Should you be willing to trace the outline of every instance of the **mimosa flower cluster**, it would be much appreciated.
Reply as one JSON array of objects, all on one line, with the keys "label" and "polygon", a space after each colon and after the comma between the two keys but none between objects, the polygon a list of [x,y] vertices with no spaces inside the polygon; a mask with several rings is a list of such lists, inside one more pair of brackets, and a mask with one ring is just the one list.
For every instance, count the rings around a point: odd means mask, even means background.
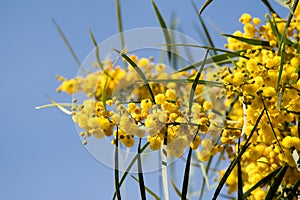
[{"label": "mimosa flower cluster", "polygon": [[[137,146],[137,141],[141,138],[146,138],[151,150],[156,151],[165,147],[169,156],[179,158],[183,156],[186,149],[190,148],[198,155],[193,158],[199,163],[208,161],[210,167],[212,157],[219,152],[226,152],[229,160],[233,162],[240,154],[242,148],[247,147],[244,153],[240,156],[239,167],[235,166],[225,181],[230,194],[240,189],[246,191],[250,190],[249,199],[265,199],[271,187],[270,180],[259,187],[255,186],[275,171],[282,168],[287,167],[281,182],[274,197],[286,198],[292,188],[295,194],[300,194],[300,187],[292,187],[300,185],[300,129],[299,117],[300,111],[300,6],[298,6],[289,21],[274,14],[266,15],[266,19],[262,20],[245,13],[240,17],[240,21],[243,25],[243,31],[239,30],[228,36],[228,43],[224,46],[234,55],[220,66],[217,72],[207,67],[201,75],[196,87],[194,85],[199,72],[195,69],[171,73],[166,65],[162,63],[156,64],[153,58],[140,58],[136,55],[132,54],[122,60],[124,66],[120,66],[108,59],[102,63],[94,62],[95,72],[87,72],[85,76],[78,76],[69,80],[58,75],[57,79],[62,83],[56,91],[71,94],[82,92],[88,97],[83,102],[73,99],[72,110],[72,120],[83,130],[79,133],[85,146],[92,137],[99,139],[107,137],[113,145],[122,144],[120,148],[129,149]],[[222,87],[209,91],[215,98],[209,99],[205,97],[208,89],[205,84],[217,84]],[[218,174],[223,177],[225,170],[219,170]]]},{"label": "mimosa flower cluster", "polygon": [[[226,66],[218,73],[224,84],[227,100],[227,104],[233,106],[234,111],[229,114],[228,118],[239,122],[234,127],[239,128],[239,132],[234,129],[225,129],[221,140],[222,142],[235,145],[235,149],[230,150],[231,154],[238,151],[237,138],[249,137],[252,131],[254,131],[251,140],[251,144],[242,157],[242,169],[244,189],[246,191],[255,185],[256,183],[281,166],[288,165],[288,168],[283,179],[282,184],[291,189],[295,183],[300,180],[300,173],[293,158],[292,153],[295,149],[300,154],[300,133],[298,129],[300,109],[300,88],[299,71],[300,59],[298,45],[299,45],[300,21],[299,9],[297,9],[294,16],[285,33],[286,20],[275,15],[271,16],[267,16],[266,23],[261,23],[261,19],[255,18],[248,14],[243,14],[239,20],[244,26],[244,31],[237,31],[232,35],[240,38],[229,38],[225,47],[235,51],[244,50],[240,54],[239,60],[233,61],[232,67]],[[230,192],[236,191],[238,187],[237,176],[237,169],[229,177],[226,182]],[[267,193],[268,185],[252,191],[251,199],[264,199]],[[248,43],[239,39],[242,38],[253,39],[266,42],[265,45],[259,45]],[[285,47],[279,46],[281,42],[281,38],[284,34],[287,41]],[[253,128],[257,122],[259,114],[264,113],[255,130]]]},{"label": "mimosa flower cluster", "polygon": [[[137,139],[146,137],[152,150],[160,150],[165,143],[169,155],[179,158],[183,155],[185,150],[190,147],[194,150],[198,150],[198,157],[200,161],[205,161],[222,150],[223,145],[214,145],[214,137],[210,135],[210,130],[211,120],[215,119],[215,114],[211,111],[213,106],[211,101],[205,99],[202,94],[204,91],[205,86],[201,85],[197,86],[189,113],[189,94],[187,91],[191,90],[192,84],[182,84],[171,81],[165,84],[161,83],[151,82],[149,84],[155,99],[151,99],[150,91],[142,84],[135,84],[140,81],[140,77],[128,62],[128,70],[123,69],[119,66],[113,66],[113,62],[109,60],[105,62],[105,70],[96,70],[96,72],[90,72],[84,77],[76,77],[72,79],[63,79],[60,75],[59,78],[62,82],[57,91],[63,91],[69,94],[74,94],[78,92],[83,92],[89,97],[80,104],[74,99],[72,110],[72,119],[83,130],[80,134],[83,138],[82,144],[87,144],[89,137],[101,138],[106,137],[111,138],[112,144],[115,144],[117,135],[119,140],[125,147],[130,148],[135,145]],[[152,62],[153,58],[139,58],[135,55],[130,55],[129,58],[137,64],[149,80],[165,80],[180,79],[184,80],[188,78],[193,79],[196,75],[196,71],[177,73],[167,73],[165,64],[155,64]],[[117,96],[112,96],[114,90],[118,90]],[[102,99],[105,92],[106,100]]]}]

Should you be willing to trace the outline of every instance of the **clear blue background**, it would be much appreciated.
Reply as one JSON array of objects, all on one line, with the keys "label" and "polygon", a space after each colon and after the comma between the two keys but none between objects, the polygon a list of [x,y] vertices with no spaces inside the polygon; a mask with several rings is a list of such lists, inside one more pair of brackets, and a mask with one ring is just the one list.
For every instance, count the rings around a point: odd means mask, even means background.
[{"label": "clear blue background", "polygon": [[[0,123],[0,199],[47,200],[70,199],[74,200],[85,199],[95,200],[104,199],[111,199],[113,191],[113,170],[102,165],[87,152],[81,142],[70,118],[55,108],[40,110],[34,110],[35,106],[48,103],[47,95],[61,102],[71,102],[70,97],[64,94],[56,94],[55,90],[59,83],[54,79],[58,73],[69,78],[77,74],[77,67],[75,63],[51,21],[51,16],[57,20],[81,61],[85,58],[94,47],[87,30],[91,28],[98,42],[100,42],[117,33],[117,22],[114,1],[94,0],[64,0],[12,0],[0,2],[0,51],[1,71],[0,86],[1,90],[0,107],[1,118]],[[226,41],[219,33],[230,33],[242,27],[237,20],[243,12],[248,12],[254,16],[263,17],[267,10],[259,0],[233,0],[219,1],[215,0],[203,14],[203,19],[211,23],[210,30],[218,47],[222,47]],[[121,0],[124,30],[140,27],[159,26],[151,4],[151,0]],[[157,5],[169,24],[172,13],[177,13],[180,25],[186,34],[201,42],[193,26],[198,25],[197,17],[190,1],[170,0],[163,1],[157,1]],[[138,188],[135,182],[129,182],[127,193],[132,193],[131,199],[138,199]],[[272,1],[276,8],[284,17],[288,11]],[[204,1],[195,1],[199,8]],[[158,188],[149,180],[150,187]]]}]

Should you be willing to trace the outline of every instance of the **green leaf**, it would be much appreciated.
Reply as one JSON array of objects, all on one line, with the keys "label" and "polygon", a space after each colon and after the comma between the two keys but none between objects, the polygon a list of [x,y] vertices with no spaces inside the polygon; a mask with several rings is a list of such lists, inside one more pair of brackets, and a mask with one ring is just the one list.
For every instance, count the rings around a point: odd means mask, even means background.
[{"label": "green leaf", "polygon": [[[280,44],[280,43],[282,36],[279,32],[277,27],[276,24],[274,16],[272,19],[273,19],[273,22],[269,16],[267,16],[268,22],[269,22],[273,33],[277,39],[278,44]],[[286,44],[292,46],[294,45],[294,43],[288,39],[286,37],[285,42]]]},{"label": "green leaf", "polygon": [[[121,178],[120,183],[119,181],[119,186],[120,188],[123,183],[129,172],[137,160],[138,158],[138,154],[136,154],[131,161],[125,171]],[[141,153],[145,151],[145,149],[151,144],[148,142],[145,144],[144,144],[140,151]],[[112,199],[114,200],[116,197],[116,190],[115,192]]]},{"label": "green leaf", "polygon": [[274,9],[273,9],[268,0],[261,0],[267,8],[271,14],[272,13],[273,13],[277,15],[278,16],[279,16]]},{"label": "green leaf", "polygon": [[267,118],[271,128],[273,135],[275,138],[277,143],[281,150],[281,154],[282,153],[284,152],[282,147],[278,139],[273,126],[268,112],[267,108],[263,99],[264,98],[261,98],[266,114]]},{"label": "green leaf", "polygon": [[123,49],[125,48],[125,44],[124,40],[123,29],[122,18],[121,11],[120,0],[116,0],[115,2],[116,2],[117,15],[118,25],[118,30],[120,35],[121,47]]},{"label": "green leaf", "polygon": [[142,168],[141,151],[141,144],[142,138],[139,138],[138,151],[138,156],[137,160],[138,170],[139,183],[141,199],[144,200],[146,200],[146,195],[145,191],[146,191],[144,183],[143,172]]},{"label": "green leaf", "polygon": [[247,199],[247,198],[251,193],[253,191],[258,188],[263,186],[270,182],[275,175],[283,168],[281,167],[277,168],[277,169],[273,171],[265,177],[263,178],[259,181],[257,183],[244,193],[243,198],[246,199]]},{"label": "green leaf", "polygon": [[240,41],[243,42],[248,43],[246,44],[256,45],[269,47],[270,46],[268,41],[259,40],[255,39],[251,39],[238,36],[236,36],[228,34],[222,34],[222,36],[230,37]]},{"label": "green leaf", "polygon": [[147,80],[144,74],[141,70],[135,63],[134,61],[130,59],[127,55],[115,49],[113,49],[117,52],[133,67],[143,81],[146,86],[147,89],[150,94],[151,98],[153,103],[155,104],[155,98],[148,81]]},{"label": "green leaf", "polygon": [[[172,82],[179,83],[194,83],[195,81],[195,79],[149,79],[146,81],[150,82],[159,83],[168,83]],[[220,87],[223,88],[224,86],[222,82],[210,81],[202,80],[198,80],[196,83],[198,84],[212,86],[216,87]]]},{"label": "green leaf", "polygon": [[[241,163],[239,159],[237,162],[238,179],[238,200],[243,200],[243,185],[242,174]],[[240,150],[240,139],[239,137],[238,146],[238,153]]]},{"label": "green leaf", "polygon": [[97,42],[90,28],[88,30],[93,43],[95,47],[96,55],[96,59],[98,64],[103,71],[104,71],[104,68],[100,58],[99,47]]},{"label": "green leaf", "polygon": [[107,110],[106,106],[106,102],[107,98],[106,93],[107,86],[108,76],[107,78],[104,85],[102,93],[102,101],[104,108],[105,112]]},{"label": "green leaf", "polygon": [[276,89],[277,93],[280,87],[281,78],[283,70],[283,66],[285,61],[285,49],[286,43],[284,43],[282,48],[281,55],[280,65],[277,81],[277,85]]},{"label": "green leaf", "polygon": [[[286,45],[294,45],[291,41],[286,38],[286,32],[288,27],[289,27],[291,20],[293,16],[293,14],[298,4],[299,0],[296,0],[294,3],[292,10],[292,12],[290,12],[289,16],[284,29],[283,34],[279,39],[280,39],[279,48],[278,52],[280,53],[281,59],[280,68],[278,77],[277,86],[276,90],[278,91],[281,79],[283,69],[285,53],[285,49]],[[297,47],[297,44],[296,45]]]},{"label": "green leaf", "polygon": [[281,36],[277,28],[276,23],[274,17],[273,20],[274,20],[273,22],[269,16],[267,16],[268,21],[270,24],[272,31],[276,38],[277,38],[279,44],[279,41]]},{"label": "green leaf", "polygon": [[181,192],[180,191],[175,184],[171,178],[170,180],[171,184],[175,191],[177,195],[181,198],[182,198]]},{"label": "green leaf", "polygon": [[119,165],[119,153],[118,155],[119,150],[119,146],[118,142],[119,144],[118,135],[118,127],[117,125],[116,136],[115,153],[114,158],[115,156],[115,168],[114,172],[115,178],[115,189],[117,197],[118,200],[121,200],[120,186],[119,181],[119,169],[118,171]]},{"label": "green leaf", "polygon": [[216,200],[220,193],[222,188],[224,185],[227,179],[237,163],[239,161],[246,150],[250,145],[250,140],[256,129],[263,115],[265,110],[263,109],[258,118],[255,124],[243,146],[241,150],[238,154],[237,156],[230,164],[222,178],[215,191],[214,195],[212,199],[215,200]]},{"label": "green leaf", "polygon": [[[202,28],[204,32],[206,37],[203,38],[208,41],[206,42],[211,46],[213,50],[214,55],[218,54],[217,53],[217,51],[213,49],[214,47],[215,49],[215,46],[212,39],[210,34],[204,21],[200,15],[198,15],[198,18]],[[194,2],[192,0],[192,4],[194,9],[197,14],[198,10]]]},{"label": "green leaf", "polygon": [[266,196],[265,200],[272,200],[275,195],[276,191],[277,192],[279,185],[280,185],[283,178],[288,167],[287,165],[284,165],[280,170],[276,176],[275,177],[274,181],[271,186]]},{"label": "green leaf", "polygon": [[213,0],[207,0],[202,6],[198,13],[198,15],[201,15],[202,13],[206,8]]},{"label": "green leaf", "polygon": [[294,185],[292,189],[288,195],[287,199],[289,200],[293,200],[295,196],[296,198],[297,196],[296,191],[297,193],[298,189],[299,185],[300,187],[300,180],[298,180]]},{"label": "green leaf", "polygon": [[204,68],[205,62],[207,58],[209,50],[210,49],[207,49],[203,62],[194,80],[194,82],[191,88],[189,100],[189,108],[188,115],[190,115],[191,114],[193,102],[194,96],[196,89],[199,80],[201,75]]},{"label": "green leaf", "polygon": [[281,52],[281,47],[283,43],[287,43],[288,45],[287,37],[286,39],[286,34],[287,28],[288,28],[290,24],[294,14],[293,14],[296,9],[296,8],[298,4],[299,0],[295,0],[294,4],[293,5],[292,12],[290,12],[286,23],[285,26],[283,33],[281,37],[280,44],[279,43],[279,48],[278,52]]},{"label": "green leaf", "polygon": [[[228,58],[242,57],[248,59],[250,59],[249,58],[245,56],[241,56],[240,53],[245,52],[247,51],[245,50],[239,50],[241,51],[237,51],[233,52],[227,51],[227,53],[217,55],[210,57],[211,58],[206,61],[206,64],[214,63],[217,64],[220,62],[228,61]],[[187,66],[182,69],[177,72],[180,72],[187,71],[193,69],[202,65],[203,61],[203,60],[200,61]],[[225,49],[224,52],[226,51]]]},{"label": "green leaf", "polygon": [[[146,186],[145,185],[145,190],[152,196],[154,196],[152,197],[156,200],[160,200],[160,199],[151,189]],[[132,175],[131,176],[132,178],[139,183],[139,180],[135,177]]]},{"label": "green leaf", "polygon": [[[120,39],[122,51],[123,50],[125,49],[125,43],[123,29],[122,17],[121,10],[120,0],[117,0],[115,1],[116,5],[117,19],[118,24],[118,28]],[[125,61],[124,62],[124,68],[127,69],[127,65]]]},{"label": "green leaf", "polygon": [[[198,48],[208,49],[216,51],[218,51],[231,54],[236,52],[229,51],[224,49],[218,48],[207,46],[199,45],[191,44],[175,43],[171,43],[169,44],[158,44],[158,46],[162,46],[166,45],[171,46],[184,46]],[[243,50],[239,52],[243,52],[246,50]],[[247,58],[246,56],[245,58]]]},{"label": "green leaf", "polygon": [[56,28],[59,34],[62,38],[67,47],[76,63],[81,70],[81,63],[75,53],[73,49],[67,39],[62,30],[54,18],[52,18],[52,21]]},{"label": "green leaf", "polygon": [[192,149],[193,148],[189,147],[188,157],[187,158],[184,174],[184,178],[182,186],[181,198],[182,200],[186,200],[188,189],[190,170],[191,158],[192,153]]},{"label": "green leaf", "polygon": [[[170,44],[171,43],[171,39],[169,34],[167,25],[166,25],[165,21],[162,16],[157,6],[154,1],[155,0],[152,0],[152,4],[154,8],[156,14],[161,27],[163,31],[164,36],[167,44]],[[167,50],[169,62],[171,61],[171,48],[167,46]]]}]

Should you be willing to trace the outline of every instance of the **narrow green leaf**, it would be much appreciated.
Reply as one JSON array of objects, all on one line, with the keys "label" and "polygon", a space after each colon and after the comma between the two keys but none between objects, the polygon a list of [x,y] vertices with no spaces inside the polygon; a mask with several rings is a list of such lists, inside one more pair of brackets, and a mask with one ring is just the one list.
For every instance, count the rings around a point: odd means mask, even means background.
[{"label": "narrow green leaf", "polygon": [[244,193],[243,198],[246,199],[247,199],[247,198],[251,193],[253,191],[258,188],[263,186],[270,182],[271,182],[272,178],[276,176],[275,175],[283,168],[281,167],[277,168],[277,169],[273,171],[265,177],[263,178],[259,181],[257,183]]},{"label": "narrow green leaf", "polygon": [[[117,20],[118,24],[118,28],[120,39],[122,51],[123,50],[125,49],[125,43],[123,29],[123,25],[122,18],[121,9],[120,0],[116,0],[115,2],[116,4]],[[124,63],[124,68],[127,69],[127,65],[125,61],[123,61]]]},{"label": "narrow green leaf", "polygon": [[[149,79],[146,81],[150,82],[159,83],[167,83],[171,82],[180,83],[194,83],[195,81],[195,79]],[[202,80],[198,80],[196,83],[198,84],[212,86],[216,87],[220,87],[223,88],[224,86],[222,82],[210,81]],[[137,82],[139,82],[138,80]]]},{"label": "narrow green leaf", "polygon": [[[208,49],[216,51],[218,51],[226,53],[231,54],[235,53],[235,52],[230,51],[225,49],[218,48],[207,46],[199,45],[191,44],[175,43],[172,43],[168,44],[158,44],[158,46],[162,46],[166,45],[171,46],[184,46],[198,48]],[[241,50],[243,51],[237,51],[236,53],[237,53],[239,52],[243,52],[246,50]],[[246,56],[245,58],[247,58]]]},{"label": "narrow green leaf", "polygon": [[122,18],[121,11],[120,0],[116,0],[115,2],[116,2],[117,15],[118,25],[118,30],[120,35],[121,47],[123,49],[125,48],[125,44],[124,40],[123,29]]},{"label": "narrow green leaf", "polygon": [[278,139],[273,126],[268,112],[267,108],[263,99],[262,97],[261,99],[266,113],[267,118],[271,128],[273,135],[275,138],[277,143],[280,148],[282,153],[284,152],[282,147]]},{"label": "narrow green leaf", "polygon": [[104,108],[105,112],[107,110],[106,106],[106,102],[107,98],[106,93],[107,86],[108,76],[107,78],[104,85],[102,93],[102,101]]},{"label": "narrow green leaf", "polygon": [[144,82],[144,84],[145,84],[148,91],[149,92],[153,103],[155,104],[155,98],[151,88],[148,81],[147,80],[144,74],[141,70],[135,63],[134,61],[130,59],[127,55],[115,49],[114,50],[118,53],[133,67],[140,77]]},{"label": "narrow green leaf", "polygon": [[251,39],[238,36],[236,36],[228,34],[222,34],[222,36],[230,37],[240,41],[243,42],[248,43],[246,44],[256,45],[269,47],[270,46],[268,41],[259,40],[255,39]]},{"label": "narrow green leaf", "polygon": [[201,15],[202,13],[206,8],[213,0],[207,0],[202,6],[198,13],[198,15]]},{"label": "narrow green leaf", "polygon": [[192,153],[192,148],[190,147],[189,146],[189,150],[186,163],[184,175],[184,178],[182,186],[181,198],[182,200],[186,200],[188,189],[190,170],[191,157]]},{"label": "narrow green leaf", "polygon": [[52,21],[56,28],[59,34],[62,38],[67,47],[70,52],[72,56],[79,68],[81,68],[81,63],[75,53],[73,49],[67,39],[62,30],[54,18],[52,18]]},{"label": "narrow green leaf", "polygon": [[288,167],[287,165],[284,165],[280,170],[276,176],[275,177],[274,181],[271,186],[266,196],[265,200],[272,200],[275,195],[276,191],[277,193],[278,188],[280,185],[283,178]]},{"label": "narrow green leaf", "polygon": [[[200,15],[198,15],[198,18],[202,28],[206,37],[204,38],[206,39],[208,44],[212,47],[213,50],[214,55],[218,54],[217,53],[217,51],[213,49],[214,47],[215,49],[215,46],[212,39],[210,34],[204,21]],[[197,7],[193,1],[192,0],[192,4],[195,11],[197,14],[198,10]]]},{"label": "narrow green leaf", "polygon": [[188,115],[190,115],[191,114],[193,102],[194,96],[196,89],[199,80],[201,75],[204,68],[205,62],[207,58],[209,51],[209,49],[207,49],[206,54],[205,54],[203,62],[194,80],[194,82],[191,88],[189,100],[189,108]]},{"label": "narrow green leaf", "polygon": [[296,198],[297,196],[296,191],[297,193],[298,189],[299,185],[300,187],[300,180],[298,180],[294,185],[292,189],[288,195],[287,199],[289,200],[293,200],[295,196]]},{"label": "narrow green leaf", "polygon": [[284,43],[282,49],[281,54],[281,58],[279,71],[277,81],[277,85],[276,90],[278,93],[278,91],[280,87],[281,78],[283,70],[283,68],[285,60],[285,51],[286,43]]},{"label": "narrow green leaf", "polygon": [[[160,197],[159,199],[158,195],[155,194],[151,189],[146,186],[145,185],[145,190],[156,200],[160,200]],[[132,178],[139,183],[139,180],[135,177],[132,175],[131,176]]]},{"label": "narrow green leaf", "polygon": [[256,129],[263,115],[265,110],[263,109],[258,118],[254,126],[249,135],[249,136],[245,142],[241,150],[238,154],[236,158],[232,161],[227,169],[220,182],[215,191],[214,195],[212,199],[215,200],[216,200],[220,193],[222,188],[224,185],[227,179],[237,163],[240,159],[246,150],[250,145],[250,140]]},{"label": "narrow green leaf", "polygon": [[90,28],[88,30],[93,43],[95,47],[96,59],[98,64],[103,71],[104,71],[103,63],[102,63],[100,58],[99,47],[97,42]]},{"label": "narrow green leaf", "polygon": [[200,15],[199,18],[200,22],[205,34],[209,44],[211,47],[214,53],[214,55],[217,55],[217,51],[213,48],[215,48],[215,46],[211,37],[210,33],[209,33],[206,25],[204,21]]},{"label": "narrow green leaf", "polygon": [[281,52],[282,55],[281,48],[281,47],[283,43],[287,43],[286,34],[287,29],[289,26],[293,17],[294,13],[294,11],[295,11],[298,4],[299,0],[295,0],[294,4],[293,5],[292,12],[290,12],[286,23],[285,26],[283,33],[281,37],[280,44],[279,43],[279,48],[278,52]]},{"label": "narrow green leaf", "polygon": [[181,192],[180,191],[175,184],[171,178],[170,180],[171,184],[175,191],[177,195],[181,198],[182,198]]},{"label": "narrow green leaf", "polygon": [[268,22],[269,22],[273,33],[277,39],[277,40],[279,44],[280,38],[280,34],[276,25],[276,23],[274,19],[275,18],[271,18],[274,20],[273,22],[269,16],[267,16]]},{"label": "narrow green leaf", "polygon": [[275,14],[278,16],[279,16],[274,9],[273,9],[268,0],[261,0],[265,6],[266,6],[270,13]]},{"label": "narrow green leaf", "polygon": [[[152,0],[152,4],[154,8],[156,14],[161,27],[163,31],[164,36],[167,44],[170,44],[171,43],[171,39],[169,33],[168,28],[157,6],[154,1],[155,0]],[[171,62],[171,48],[167,46],[167,50],[169,62]]]},{"label": "narrow green leaf", "polygon": [[[243,200],[243,185],[242,174],[241,163],[239,159],[237,162],[238,179],[238,200]],[[238,146],[238,154],[240,150],[240,139],[239,137]]]},{"label": "narrow green leaf", "polygon": [[[206,61],[206,64],[214,63],[217,64],[220,62],[227,61],[229,57],[230,58],[241,57],[248,59],[250,59],[249,58],[245,56],[241,56],[240,53],[245,52],[247,51],[245,50],[241,50],[239,51],[232,52],[228,51],[228,53],[221,54],[210,57],[211,58]],[[201,61],[193,63],[194,64],[189,65],[178,71],[179,72],[187,71],[193,69],[202,65],[203,61],[202,59]]]},{"label": "narrow green leaf", "polygon": [[[119,186],[120,188],[123,183],[128,174],[133,166],[137,160],[138,158],[138,154],[136,154],[131,161],[125,171],[121,178],[120,183],[119,181]],[[140,151],[141,153],[145,151],[145,149],[151,144],[148,142],[145,144],[144,144]],[[116,190],[115,192],[112,199],[115,200],[116,196]]]},{"label": "narrow green leaf", "polygon": [[280,68],[278,77],[277,86],[276,90],[278,91],[281,79],[283,69],[285,53],[285,49],[286,45],[293,45],[293,43],[286,38],[286,32],[288,27],[289,27],[291,20],[293,16],[293,14],[298,4],[299,0],[296,0],[293,5],[292,12],[290,12],[289,16],[284,29],[283,34],[279,39],[280,39],[279,48],[278,52],[280,53],[281,59]]},{"label": "narrow green leaf", "polygon": [[138,151],[138,156],[137,160],[138,170],[139,183],[141,199],[144,200],[146,200],[146,195],[145,191],[146,191],[144,183],[143,172],[142,168],[141,151],[141,146],[142,138],[139,138]]},{"label": "narrow green leaf", "polygon": [[[269,22],[273,33],[277,39],[278,44],[279,46],[282,36],[279,32],[277,27],[276,22],[274,16],[272,19],[268,16],[267,15],[268,22]],[[286,38],[285,41],[286,44],[292,46],[295,44],[290,40]],[[272,20],[273,18],[273,22]]]},{"label": "narrow green leaf", "polygon": [[119,147],[118,142],[119,144],[118,135],[118,127],[117,125],[116,136],[115,153],[114,158],[115,156],[115,168],[114,172],[115,178],[115,189],[117,197],[118,200],[121,200],[120,186],[119,183],[119,156],[118,151],[119,153]]}]

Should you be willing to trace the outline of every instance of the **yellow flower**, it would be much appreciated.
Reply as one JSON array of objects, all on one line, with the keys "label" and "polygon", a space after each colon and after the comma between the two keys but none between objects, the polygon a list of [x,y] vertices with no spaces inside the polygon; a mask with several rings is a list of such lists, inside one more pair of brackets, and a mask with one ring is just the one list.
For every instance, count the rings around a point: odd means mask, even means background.
[{"label": "yellow flower", "polygon": [[260,21],[260,19],[255,17],[252,19],[252,21],[255,26],[259,25]]},{"label": "yellow flower", "polygon": [[140,58],[138,62],[138,66],[143,67],[143,66],[147,66],[149,64],[149,60],[146,58]]},{"label": "yellow flower", "polygon": [[198,158],[200,162],[204,162],[208,160],[210,157],[209,151],[208,151],[204,149],[202,150],[198,153]]},{"label": "yellow flower", "polygon": [[276,91],[274,87],[267,87],[263,89],[263,94],[262,92],[263,96],[267,97],[271,97],[275,95],[276,93]]},{"label": "yellow flower", "polygon": [[252,18],[250,14],[246,13],[242,14],[242,15],[239,20],[240,22],[244,24],[249,23]]},{"label": "yellow flower", "polygon": [[193,150],[196,150],[199,146],[201,142],[201,139],[199,135],[196,135],[195,139],[192,141],[190,145]]},{"label": "yellow flower", "polygon": [[175,90],[171,89],[168,89],[166,92],[166,96],[167,100],[172,101],[176,101],[177,98]]},{"label": "yellow flower", "polygon": [[212,102],[208,101],[205,101],[203,105],[204,112],[205,111],[212,109]]},{"label": "yellow flower", "polygon": [[159,94],[155,96],[155,102],[158,104],[163,104],[166,100],[166,96],[163,94]]},{"label": "yellow flower", "polygon": [[98,116],[98,121],[99,125],[103,131],[106,136],[111,136],[113,132],[114,124],[108,119],[104,117],[100,116],[99,118]]}]

